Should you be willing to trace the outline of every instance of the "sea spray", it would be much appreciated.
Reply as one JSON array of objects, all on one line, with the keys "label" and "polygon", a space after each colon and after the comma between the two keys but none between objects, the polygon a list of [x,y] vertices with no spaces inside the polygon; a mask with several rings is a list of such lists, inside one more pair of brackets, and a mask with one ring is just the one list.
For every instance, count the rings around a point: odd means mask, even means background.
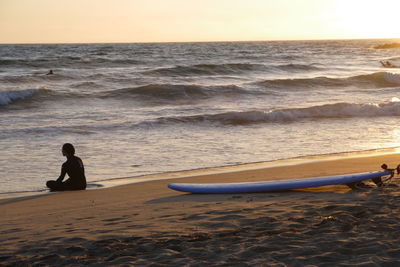
[{"label": "sea spray", "polygon": [[7,105],[15,101],[27,98],[33,96],[33,95],[38,93],[41,91],[46,90],[44,89],[26,89],[24,90],[2,91],[0,93],[0,105]]}]

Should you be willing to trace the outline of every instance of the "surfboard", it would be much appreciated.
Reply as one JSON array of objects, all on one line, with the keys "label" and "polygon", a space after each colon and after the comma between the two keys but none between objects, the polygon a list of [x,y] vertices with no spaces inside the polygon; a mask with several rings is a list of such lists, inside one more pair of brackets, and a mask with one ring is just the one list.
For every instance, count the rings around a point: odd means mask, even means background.
[{"label": "surfboard", "polygon": [[190,193],[205,194],[243,193],[267,192],[276,191],[280,191],[296,189],[301,189],[321,186],[332,185],[347,184],[380,177],[391,174],[391,171],[385,170],[386,171],[381,171],[365,173],[359,173],[343,175],[322,177],[318,177],[298,179],[280,180],[256,182],[228,183],[202,184],[178,183],[168,184],[168,188],[178,191]]}]

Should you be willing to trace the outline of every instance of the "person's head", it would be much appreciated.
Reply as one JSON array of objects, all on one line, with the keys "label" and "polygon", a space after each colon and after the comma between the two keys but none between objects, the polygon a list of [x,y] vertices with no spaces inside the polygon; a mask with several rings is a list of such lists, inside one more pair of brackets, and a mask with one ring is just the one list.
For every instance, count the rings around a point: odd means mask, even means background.
[{"label": "person's head", "polygon": [[68,157],[69,156],[73,156],[75,153],[75,149],[73,145],[69,143],[65,143],[62,148],[62,152],[64,156]]}]

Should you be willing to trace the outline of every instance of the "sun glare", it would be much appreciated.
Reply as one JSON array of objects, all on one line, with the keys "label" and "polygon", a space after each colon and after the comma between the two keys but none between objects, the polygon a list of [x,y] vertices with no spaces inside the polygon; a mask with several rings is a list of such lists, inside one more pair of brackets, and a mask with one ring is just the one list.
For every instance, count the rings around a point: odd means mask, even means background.
[{"label": "sun glare", "polygon": [[337,0],[334,4],[332,11],[332,22],[334,27],[346,34],[355,38],[398,38],[400,35],[400,29],[398,26],[398,12],[400,9],[400,1],[396,0],[369,1],[355,0]]},{"label": "sun glare", "polygon": [[221,41],[268,40],[329,39],[384,38],[400,38],[400,28],[398,22],[399,0],[297,0],[276,0],[272,1],[258,0],[204,0],[200,1],[192,0],[156,0],[152,1],[138,0],[96,0],[96,5],[92,5],[93,1],[63,0],[54,1],[50,0],[0,0],[0,43],[87,42],[157,42],[180,41]]}]

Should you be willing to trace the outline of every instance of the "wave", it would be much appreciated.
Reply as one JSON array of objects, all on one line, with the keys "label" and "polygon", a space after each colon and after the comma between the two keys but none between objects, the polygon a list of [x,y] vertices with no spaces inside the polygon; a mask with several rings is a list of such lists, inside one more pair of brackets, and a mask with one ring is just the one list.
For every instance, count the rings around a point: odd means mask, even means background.
[{"label": "wave", "polygon": [[60,126],[59,125],[38,127],[9,129],[2,131],[2,138],[12,137],[18,132],[31,135],[33,134],[48,135],[60,134],[85,135],[95,134],[99,132],[122,130],[130,130],[139,128],[172,127],[182,124],[190,126],[195,125],[202,125],[215,127],[222,126],[243,126],[255,124],[281,123],[291,123],[309,120],[319,120],[361,118],[382,117],[396,117],[400,115],[400,100],[395,98],[392,102],[380,103],[363,103],[359,104],[355,103],[340,103],[321,105],[302,108],[278,109],[266,111],[260,110],[238,111],[234,111],[211,114],[203,114],[159,117],[142,121],[129,121],[92,125],[84,124],[80,125]]},{"label": "wave", "polygon": [[30,107],[30,104],[37,103],[41,104],[45,101],[57,101],[61,100],[72,99],[93,98],[93,95],[89,94],[73,92],[61,92],[52,90],[45,87],[41,87],[37,89],[10,90],[0,91],[0,107],[6,107],[10,105],[13,105],[18,103],[20,108],[27,104],[25,107]]},{"label": "wave", "polygon": [[280,71],[305,71],[316,70],[320,69],[313,64],[309,65],[305,64],[283,64],[279,65],[269,66],[263,64],[247,63],[227,63],[225,64],[201,64],[186,66],[177,66],[164,68],[160,68],[153,70],[147,71],[144,73],[149,75],[164,76],[191,76],[195,75],[202,76],[225,75],[247,73],[251,72]]},{"label": "wave", "polygon": [[375,46],[373,47],[376,49],[387,49],[396,48],[400,48],[400,43],[385,43],[387,44],[383,44]]},{"label": "wave", "polygon": [[[150,84],[142,86],[118,89],[100,92],[96,90],[90,93],[85,92],[63,91],[54,91],[47,88],[19,90],[11,90],[0,92],[0,106],[8,105],[20,100],[31,101],[54,101],[71,99],[93,98],[106,99],[110,98],[126,100],[135,100],[141,103],[162,104],[179,104],[217,97],[236,97],[242,95],[262,94],[266,95],[268,92],[249,91],[236,85],[218,86],[185,85],[173,84]],[[72,84],[71,87],[76,89],[89,88],[98,88],[102,86],[93,82],[84,82],[82,83]]]},{"label": "wave", "polygon": [[261,64],[239,63],[230,63],[226,64],[200,64],[188,66],[178,66],[166,68],[161,68],[145,72],[145,74],[166,76],[181,76],[202,75],[209,76],[213,75],[234,74],[251,71],[258,71],[265,70],[267,67]]},{"label": "wave", "polygon": [[281,109],[266,111],[257,110],[249,111],[236,111],[213,114],[205,114],[189,116],[162,117],[152,121],[144,122],[146,124],[170,124],[183,123],[187,124],[207,123],[211,123],[223,125],[242,125],[266,123],[287,123],[310,119],[335,119],[352,118],[371,117],[400,116],[400,101],[377,104],[371,103],[358,104],[352,103],[339,103],[314,106],[303,108]]},{"label": "wave", "polygon": [[211,97],[216,96],[233,96],[241,94],[249,94],[252,93],[236,85],[218,86],[183,85],[177,84],[150,84],[147,85],[136,87],[119,89],[110,91],[105,93],[104,97],[132,97],[144,99],[163,100],[186,99],[202,99]]},{"label": "wave", "polygon": [[1,91],[0,94],[0,106],[4,106],[12,103],[18,100],[34,97],[34,96],[42,93],[47,93],[51,90],[43,88],[39,88],[41,89],[29,89],[13,91]]},{"label": "wave", "polygon": [[290,63],[292,64],[287,64],[277,65],[273,67],[275,68],[286,71],[316,71],[322,69],[313,63],[311,64],[296,64]]},{"label": "wave", "polygon": [[377,88],[397,86],[400,85],[400,74],[391,73],[385,72],[378,72],[370,74],[353,76],[352,77],[338,78],[321,77],[309,78],[287,79],[283,79],[267,80],[255,83],[258,85],[266,87],[277,88],[286,88],[284,89],[293,88],[298,89],[302,88],[325,87],[350,87]]}]

